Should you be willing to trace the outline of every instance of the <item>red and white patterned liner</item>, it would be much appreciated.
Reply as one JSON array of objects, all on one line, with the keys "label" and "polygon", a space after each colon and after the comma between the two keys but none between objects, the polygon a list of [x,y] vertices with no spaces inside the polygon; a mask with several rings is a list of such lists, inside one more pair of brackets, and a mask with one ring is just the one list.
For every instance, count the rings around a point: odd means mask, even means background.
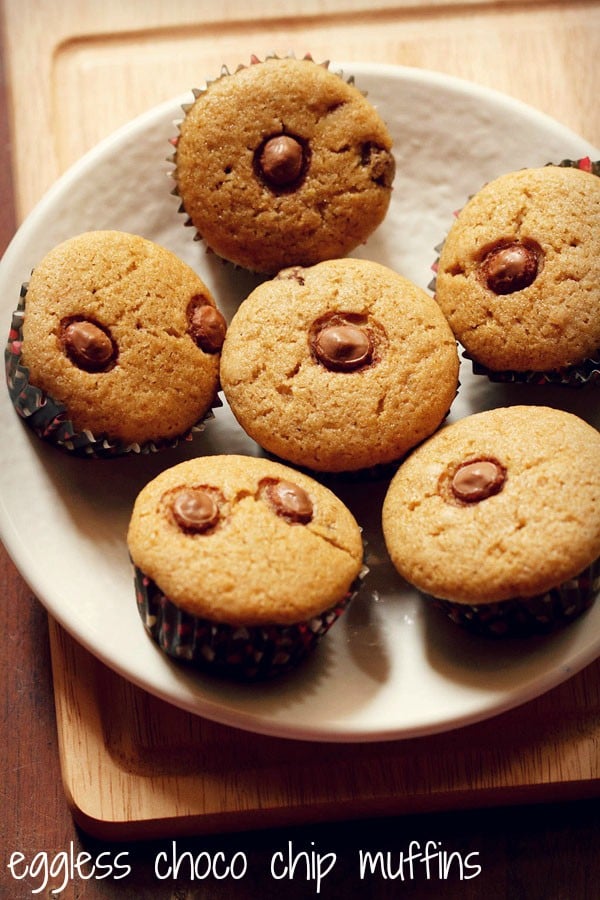
[{"label": "red and white patterned liner", "polygon": [[544,593],[526,598],[515,598],[498,602],[469,605],[433,597],[427,597],[456,624],[482,635],[493,637],[528,637],[549,633],[567,625],[592,606],[600,589],[600,557],[575,577]]},{"label": "red and white patterned liner", "polygon": [[134,566],[135,589],[138,610],[146,630],[164,652],[173,658],[193,665],[215,675],[241,681],[265,680],[281,675],[295,668],[314,650],[318,643],[347,608],[360,589],[366,570],[362,571],[341,600],[323,612],[306,621],[289,625],[269,624],[254,626],[234,626],[223,623],[216,623],[183,611],[167,598],[154,581],[148,578],[139,568]]}]

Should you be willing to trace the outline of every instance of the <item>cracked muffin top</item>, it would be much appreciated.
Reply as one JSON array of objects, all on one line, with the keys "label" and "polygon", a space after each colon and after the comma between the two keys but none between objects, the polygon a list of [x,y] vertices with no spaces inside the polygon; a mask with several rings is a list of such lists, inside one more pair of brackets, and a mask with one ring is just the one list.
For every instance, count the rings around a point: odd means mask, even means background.
[{"label": "cracked muffin top", "polygon": [[21,363],[29,369],[29,382],[65,407],[74,429],[134,444],[181,437],[206,414],[217,397],[220,350],[226,324],[206,286],[193,270],[171,252],[139,236],[113,231],[97,231],[81,234],[55,247],[35,268],[26,290]]},{"label": "cracked muffin top", "polygon": [[208,247],[220,256],[247,269],[270,274],[293,264],[311,265],[324,259],[342,256],[364,241],[384,218],[389,204],[395,168],[389,132],[375,109],[354,85],[308,58],[273,58],[242,67],[209,83],[186,110],[176,141],[174,176],[183,211]]},{"label": "cracked muffin top", "polygon": [[383,265],[369,261],[350,258],[326,261],[309,268],[294,267],[281,271],[276,278],[261,284],[240,305],[229,327],[221,358],[221,385],[233,412],[243,429],[261,446],[282,459],[318,471],[355,471],[393,462],[439,427],[456,395],[459,363],[455,339],[435,300],[415,285]]},{"label": "cracked muffin top", "polygon": [[388,552],[401,575],[423,592],[439,598],[473,605],[541,594],[577,575],[600,556],[600,433],[574,414],[546,407],[516,406],[478,413],[447,426],[414,451],[392,479],[383,507],[383,529]]},{"label": "cracked muffin top", "polygon": [[492,371],[554,371],[579,364],[600,350],[600,177],[575,167],[546,166],[509,173],[487,184],[462,208],[446,239],[440,255],[436,280],[436,298],[458,339],[473,360]]},{"label": "cracked muffin top", "polygon": [[350,511],[332,492],[304,474],[270,460],[234,455],[195,458],[166,470],[143,488],[135,502],[128,533],[128,545],[133,563],[162,590],[171,602],[192,615],[230,625],[290,624],[305,621],[343,599],[362,568],[363,549],[360,529]]}]

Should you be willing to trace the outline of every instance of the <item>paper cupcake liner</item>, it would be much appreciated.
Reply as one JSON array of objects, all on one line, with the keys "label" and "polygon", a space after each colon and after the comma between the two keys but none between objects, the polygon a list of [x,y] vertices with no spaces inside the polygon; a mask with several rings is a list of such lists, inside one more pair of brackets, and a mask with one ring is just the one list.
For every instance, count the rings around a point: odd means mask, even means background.
[{"label": "paper cupcake liner", "polygon": [[223,404],[218,395],[204,417],[183,435],[162,441],[150,441],[142,443],[128,443],[103,435],[95,435],[89,430],[77,431],[70,420],[66,406],[29,382],[29,369],[21,363],[22,332],[28,283],[22,283],[18,308],[13,313],[10,332],[5,350],[6,379],[10,398],[17,413],[38,436],[63,450],[79,456],[91,458],[112,458],[132,453],[144,455],[156,452],[192,439],[194,434],[204,430],[204,423],[214,416],[213,409]]},{"label": "paper cupcake liner", "polygon": [[210,621],[190,614],[180,609],[164,595],[155,583],[134,566],[134,575],[137,607],[145,628],[161,649],[170,656],[220,676],[239,681],[252,681],[270,679],[293,669],[307,657],[345,610],[360,588],[364,575],[363,571],[351,586],[347,594],[335,605],[307,621],[291,625],[269,624],[258,626],[235,626]]},{"label": "paper cupcake liner", "polygon": [[[555,370],[545,371],[492,370],[476,361],[465,351],[462,356],[471,362],[473,373],[477,375],[486,376],[492,383],[524,383],[534,385],[550,384],[571,387],[581,387],[587,384],[595,384],[600,383],[600,347],[592,356],[575,365],[560,368]],[[600,176],[600,161],[592,161],[588,156],[577,160],[564,159],[558,163],[546,163],[547,166],[577,168],[596,176]],[[443,242],[434,248],[437,255],[432,267],[432,272],[437,273]],[[435,294],[437,277],[434,276],[427,287]]]},{"label": "paper cupcake liner", "polygon": [[576,365],[549,371],[542,371],[528,370],[524,371],[504,370],[497,371],[491,370],[472,359],[467,352],[463,352],[463,357],[471,362],[473,374],[486,376],[492,383],[524,383],[534,385],[551,384],[574,388],[582,387],[587,384],[600,384],[600,348],[593,356]]},{"label": "paper cupcake liner", "polygon": [[516,598],[488,604],[468,605],[428,596],[435,606],[443,611],[454,623],[480,635],[492,637],[527,637],[549,633],[570,623],[592,605],[600,588],[600,557],[574,578],[544,593],[526,598]]}]

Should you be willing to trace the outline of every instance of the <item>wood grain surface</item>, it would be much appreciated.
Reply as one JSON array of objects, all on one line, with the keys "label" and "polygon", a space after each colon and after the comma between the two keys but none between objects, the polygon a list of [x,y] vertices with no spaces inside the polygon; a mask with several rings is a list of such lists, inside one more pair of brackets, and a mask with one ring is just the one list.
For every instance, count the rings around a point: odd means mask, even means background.
[{"label": "wood grain surface", "polygon": [[600,662],[588,667],[581,675],[528,705],[473,726],[426,738],[364,744],[314,744],[245,733],[192,716],[145,693],[108,670],[52,623],[54,676],[63,776],[74,817],[88,833],[107,838],[140,838],[185,835],[384,814],[426,812],[548,799],[599,796],[600,788]]},{"label": "wood grain surface", "polygon": [[[0,898],[26,898],[40,885],[40,878],[11,879],[5,865],[15,850],[30,859],[41,852],[127,853],[131,869],[125,879],[72,878],[59,895],[65,898],[237,898],[314,896],[314,884],[302,876],[277,882],[268,871],[273,851],[289,846],[337,853],[336,867],[322,893],[337,896],[581,900],[596,897],[600,870],[597,795],[600,759],[600,671],[597,663],[538,701],[489,722],[437,737],[367,748],[310,746],[236,733],[189,716],[138,691],[99,664],[52,623],[2,550],[0,564],[4,742],[1,747]],[[600,147],[600,113],[595,87],[600,55],[600,2],[402,0],[271,0],[221,3],[154,0],[4,0],[0,132],[0,250],[53,181],[87,150],[133,116],[216,75],[223,62],[233,67],[257,54],[311,51],[316,58],[418,66],[456,75],[505,92],[549,114]],[[483,870],[476,879],[428,879],[422,871],[407,881],[359,880],[356,855],[364,846],[397,854],[412,842],[434,841],[447,852],[476,853]],[[178,837],[181,852],[246,852],[250,869],[241,881],[211,879],[204,884],[184,873],[176,880],[157,881],[155,856],[170,846],[169,837]],[[42,897],[61,884],[58,874],[47,882]],[[83,829],[73,827],[69,803]]]},{"label": "wood grain surface", "polygon": [[471,80],[506,93],[552,115],[595,145],[600,144],[600,114],[596,97],[597,60],[600,43],[600,5],[596,2],[567,2],[475,0],[469,2],[392,0],[279,0],[218,3],[192,0],[169,4],[159,0],[105,0],[98,2],[75,0],[4,0],[5,30],[12,37],[5,49],[11,89],[17,214],[21,220],[63,170],[113,130],[154,105],[184,93],[218,75],[222,63],[234,68],[253,54],[311,52],[315,58],[341,61],[370,61],[426,68]]}]

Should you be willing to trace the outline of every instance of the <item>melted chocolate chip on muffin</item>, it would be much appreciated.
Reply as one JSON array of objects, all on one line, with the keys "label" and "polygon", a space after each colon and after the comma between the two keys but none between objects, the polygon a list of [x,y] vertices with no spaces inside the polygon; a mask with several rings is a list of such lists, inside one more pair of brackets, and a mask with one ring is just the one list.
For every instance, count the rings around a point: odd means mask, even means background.
[{"label": "melted chocolate chip on muffin", "polygon": [[362,318],[350,314],[336,313],[319,318],[311,327],[309,339],[312,354],[315,359],[326,368],[333,371],[351,372],[361,369],[369,364],[373,360],[374,343],[371,331]]},{"label": "melted chocolate chip on muffin", "polygon": [[489,289],[498,295],[508,294],[523,290],[534,282],[540,265],[541,252],[539,248],[535,249],[531,244],[513,242],[500,245],[487,253],[480,266],[480,274],[483,281]]},{"label": "melted chocolate chip on muffin", "polygon": [[169,499],[169,504],[174,518],[181,530],[187,533],[203,533],[214,527],[218,523],[220,516],[219,500],[222,500],[217,491],[203,487],[184,487],[175,491]]},{"label": "melted chocolate chip on muffin", "polygon": [[308,144],[300,138],[285,134],[280,134],[269,138],[261,144],[255,155],[255,171],[268,187],[274,190],[283,189],[291,190],[296,189],[307,172],[310,160],[310,149]]},{"label": "melted chocolate chip on muffin", "polygon": [[277,480],[269,479],[261,482],[261,489],[276,514],[291,522],[305,524],[311,521],[313,514],[313,504],[308,493],[302,488],[290,480]]},{"label": "melted chocolate chip on muffin", "polygon": [[501,491],[507,476],[506,468],[497,460],[484,458],[466,461],[458,465],[452,477],[450,485],[453,496],[458,500],[467,503],[478,503]]},{"label": "melted chocolate chip on muffin", "polygon": [[107,328],[96,322],[77,317],[61,322],[60,335],[60,343],[68,358],[79,368],[90,373],[107,371],[115,365],[118,355],[117,348]]},{"label": "melted chocolate chip on muffin", "polygon": [[225,318],[203,295],[196,295],[190,302],[187,311],[187,316],[189,324],[189,332],[193,340],[204,352],[213,354],[221,351],[227,328]]}]

